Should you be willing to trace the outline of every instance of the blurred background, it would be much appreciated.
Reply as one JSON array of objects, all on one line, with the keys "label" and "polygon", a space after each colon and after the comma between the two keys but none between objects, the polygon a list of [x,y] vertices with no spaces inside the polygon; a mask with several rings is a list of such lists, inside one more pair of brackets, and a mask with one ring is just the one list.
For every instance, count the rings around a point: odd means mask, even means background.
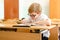
[{"label": "blurred background", "polygon": [[27,0],[0,0],[0,19],[15,19],[15,18],[19,19],[23,18],[27,18],[28,17],[27,13],[28,15],[28,8],[31,4],[32,3],[37,2],[38,4],[39,2],[42,8],[42,13],[46,14],[48,17],[55,19],[59,19],[60,17],[60,0],[29,0],[31,1]]},{"label": "blurred background", "polygon": [[31,1],[27,0],[19,0],[19,18],[27,18],[28,17],[27,13],[28,15],[28,10],[29,6],[33,3],[35,3],[35,2],[40,4],[42,8],[42,13],[47,14],[45,15],[49,16],[49,0],[29,0]]},{"label": "blurred background", "polygon": [[0,19],[4,19],[4,0],[0,0]]}]

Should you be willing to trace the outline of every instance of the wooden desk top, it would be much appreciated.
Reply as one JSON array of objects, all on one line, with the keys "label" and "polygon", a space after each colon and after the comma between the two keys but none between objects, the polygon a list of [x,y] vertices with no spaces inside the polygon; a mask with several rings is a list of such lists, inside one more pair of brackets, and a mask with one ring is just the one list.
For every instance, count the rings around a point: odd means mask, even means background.
[{"label": "wooden desk top", "polygon": [[60,19],[51,19],[53,25],[60,25]]},{"label": "wooden desk top", "polygon": [[56,24],[60,25],[60,22],[52,22],[53,25],[58,25]]},{"label": "wooden desk top", "polygon": [[56,27],[55,25],[50,25],[52,26],[31,26],[32,29],[50,29]]},{"label": "wooden desk top", "polygon": [[15,28],[22,29],[20,28],[27,29],[50,29],[56,27],[56,25],[52,25],[50,26],[36,26],[24,27],[12,27],[0,26],[0,28]]},{"label": "wooden desk top", "polygon": [[[6,27],[6,26],[2,27],[0,26],[0,28],[13,28],[14,29],[14,28],[17,28],[17,32],[14,33],[19,33],[20,34],[20,32],[23,32],[19,30],[22,30],[24,28],[25,29],[26,28],[26,29],[52,29],[50,31],[51,34],[49,38],[49,40],[58,40],[58,30],[57,28],[56,25],[51,25],[51,26],[31,26],[31,27]],[[25,30],[26,32],[31,33],[29,32],[30,30],[29,31],[28,30]],[[40,38],[40,32],[39,35],[36,36]],[[8,32],[7,33],[10,33],[9,35],[12,33]],[[5,33],[4,33],[4,36],[5,36]],[[25,33],[24,30],[23,31]],[[33,33],[32,34],[34,35]],[[35,36],[32,36],[35,37]],[[39,39],[39,40],[41,40]],[[22,28],[22,29],[21,28]],[[13,30],[14,31],[14,30]],[[2,32],[1,32],[2,33]],[[36,33],[35,33],[36,34]],[[3,34],[2,35],[3,35]],[[7,34],[6,34],[7,35]],[[13,34],[14,35],[14,34]],[[25,35],[25,34],[24,34]],[[10,37],[10,36],[9,36]],[[30,37],[30,36],[29,36]],[[13,37],[12,37],[13,38]],[[15,37],[16,38],[16,37]],[[33,39],[34,40],[34,39]]]},{"label": "wooden desk top", "polygon": [[57,25],[55,26],[60,27],[60,22],[52,22],[52,25]]},{"label": "wooden desk top", "polygon": [[52,22],[60,22],[60,19],[51,19]]}]

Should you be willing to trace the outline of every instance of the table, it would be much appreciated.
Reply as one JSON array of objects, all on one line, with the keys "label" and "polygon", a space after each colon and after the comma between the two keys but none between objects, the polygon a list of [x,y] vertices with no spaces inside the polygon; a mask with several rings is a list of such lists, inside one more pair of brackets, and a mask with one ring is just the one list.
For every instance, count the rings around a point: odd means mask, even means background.
[{"label": "table", "polygon": [[[53,25],[49,26],[36,26],[24,27],[0,27],[2,30],[2,28],[6,28],[9,29],[7,28],[14,29],[13,31],[9,30],[11,31],[5,31],[7,30],[3,31],[4,30],[0,31],[0,39],[3,40],[42,40],[42,34],[40,33],[30,33],[30,30],[38,29],[43,30],[44,29],[48,29],[49,30],[51,35],[50,34],[49,40],[58,40],[58,27],[54,26],[56,25]],[[22,30],[24,31],[21,31]]]}]

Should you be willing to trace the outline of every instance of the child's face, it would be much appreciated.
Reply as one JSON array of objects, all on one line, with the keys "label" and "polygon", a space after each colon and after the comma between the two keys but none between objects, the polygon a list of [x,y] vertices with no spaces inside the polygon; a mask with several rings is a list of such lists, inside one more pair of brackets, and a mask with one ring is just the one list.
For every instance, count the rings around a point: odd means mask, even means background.
[{"label": "child's face", "polygon": [[31,14],[30,12],[30,17],[33,19],[39,18],[37,17],[41,14],[40,13],[32,12]]}]

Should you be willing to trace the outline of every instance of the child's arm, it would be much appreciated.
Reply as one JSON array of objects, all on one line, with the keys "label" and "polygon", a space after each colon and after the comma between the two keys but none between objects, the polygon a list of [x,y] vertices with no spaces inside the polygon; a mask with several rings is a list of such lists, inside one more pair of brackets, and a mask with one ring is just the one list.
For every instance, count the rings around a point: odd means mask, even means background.
[{"label": "child's arm", "polygon": [[30,22],[30,19],[28,18],[21,20],[21,23],[25,24]]},{"label": "child's arm", "polygon": [[47,19],[43,21],[38,21],[34,23],[38,24],[41,24],[49,26],[51,25],[51,21]]},{"label": "child's arm", "polygon": [[20,23],[25,24],[26,23],[26,19],[24,19],[20,21],[22,22]]}]

